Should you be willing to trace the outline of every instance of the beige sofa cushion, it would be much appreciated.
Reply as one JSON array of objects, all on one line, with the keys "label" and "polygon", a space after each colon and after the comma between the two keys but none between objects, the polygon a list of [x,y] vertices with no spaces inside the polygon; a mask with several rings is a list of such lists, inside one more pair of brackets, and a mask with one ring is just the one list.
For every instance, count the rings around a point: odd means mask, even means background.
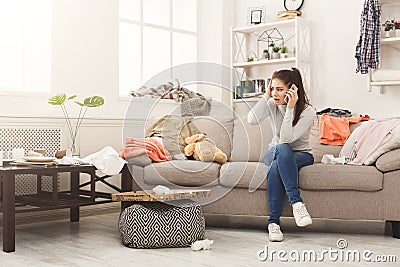
[{"label": "beige sofa cushion", "polygon": [[383,172],[388,172],[400,169],[400,148],[399,148],[386,153],[379,157],[376,162],[376,168]]},{"label": "beige sofa cushion", "polygon": [[157,185],[174,186],[172,185],[187,186],[191,186],[214,185],[219,183],[218,179],[220,171],[220,164],[209,162],[204,162],[192,160],[174,160],[170,161],[150,164],[144,167],[144,182],[148,184]]},{"label": "beige sofa cushion", "polygon": [[226,187],[234,188],[233,187],[250,189],[252,191],[256,189],[267,189],[267,177],[268,167],[264,163],[256,162],[229,162],[222,165],[221,170],[220,184]]},{"label": "beige sofa cushion", "polygon": [[261,124],[257,125],[251,125],[247,123],[247,118],[238,118],[234,120],[233,139],[233,144],[232,153],[230,161],[237,162],[259,162],[263,160],[263,155],[265,154],[272,139],[272,132],[269,119],[265,119]]},{"label": "beige sofa cushion", "polygon": [[382,190],[383,186],[383,174],[374,167],[370,166],[340,165],[331,164],[315,163],[312,165],[304,167],[300,170],[299,177],[299,188],[306,190],[346,190],[369,191],[375,191]]}]

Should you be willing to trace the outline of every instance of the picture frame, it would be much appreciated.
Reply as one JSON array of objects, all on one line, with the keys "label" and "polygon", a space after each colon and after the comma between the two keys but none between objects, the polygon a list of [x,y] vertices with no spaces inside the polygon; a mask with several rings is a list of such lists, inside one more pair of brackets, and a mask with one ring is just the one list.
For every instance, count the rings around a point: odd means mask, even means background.
[{"label": "picture frame", "polygon": [[256,25],[261,23],[265,23],[265,7],[252,7],[248,8],[247,24],[250,25]]}]

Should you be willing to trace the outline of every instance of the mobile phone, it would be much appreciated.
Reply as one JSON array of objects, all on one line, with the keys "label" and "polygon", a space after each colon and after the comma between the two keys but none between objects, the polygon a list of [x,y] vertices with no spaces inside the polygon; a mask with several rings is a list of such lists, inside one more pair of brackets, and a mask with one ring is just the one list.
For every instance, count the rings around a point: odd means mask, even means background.
[{"label": "mobile phone", "polygon": [[289,98],[287,94],[286,94],[285,93],[284,102],[287,104],[289,100]]},{"label": "mobile phone", "polygon": [[297,86],[294,84],[293,83],[289,90],[292,89],[296,91],[298,90]]},{"label": "mobile phone", "polygon": [[[296,85],[294,84],[292,84],[290,88],[289,89],[289,90],[293,90],[297,92],[298,89]],[[288,94],[285,94],[284,101],[286,103],[288,103],[289,99],[289,98]]]}]

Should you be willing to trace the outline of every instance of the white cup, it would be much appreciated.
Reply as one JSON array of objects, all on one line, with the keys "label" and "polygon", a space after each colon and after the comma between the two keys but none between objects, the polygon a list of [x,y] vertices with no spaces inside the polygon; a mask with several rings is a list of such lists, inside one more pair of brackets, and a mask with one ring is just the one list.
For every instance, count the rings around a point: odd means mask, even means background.
[{"label": "white cup", "polygon": [[14,160],[17,161],[22,161],[22,159],[24,156],[24,149],[22,148],[16,148],[12,149],[12,155]]}]

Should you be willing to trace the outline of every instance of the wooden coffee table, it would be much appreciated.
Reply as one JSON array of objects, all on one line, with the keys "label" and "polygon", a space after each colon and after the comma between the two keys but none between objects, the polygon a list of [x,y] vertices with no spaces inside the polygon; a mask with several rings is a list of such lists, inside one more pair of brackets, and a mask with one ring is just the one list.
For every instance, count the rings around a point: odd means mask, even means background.
[{"label": "wooden coffee table", "polygon": [[[64,208],[70,208],[70,219],[73,223],[79,221],[79,207],[85,205],[90,205],[95,203],[95,172],[96,168],[91,165],[73,165],[67,166],[45,165],[37,165],[15,166],[9,165],[0,167],[0,181],[2,181],[2,201],[3,223],[3,252],[15,252],[15,214],[17,212],[15,208],[16,199],[18,203],[34,206],[34,208],[20,211],[23,212]],[[38,185],[37,194],[31,195],[15,196],[15,177],[20,174],[32,174],[37,175]],[[57,183],[58,173],[70,173],[70,191],[62,192],[57,192]],[[85,173],[90,175],[90,194],[82,195],[79,189],[80,183],[80,173]],[[48,176],[52,177],[53,183],[53,192],[47,192],[41,191],[41,180],[42,176]]]}]

